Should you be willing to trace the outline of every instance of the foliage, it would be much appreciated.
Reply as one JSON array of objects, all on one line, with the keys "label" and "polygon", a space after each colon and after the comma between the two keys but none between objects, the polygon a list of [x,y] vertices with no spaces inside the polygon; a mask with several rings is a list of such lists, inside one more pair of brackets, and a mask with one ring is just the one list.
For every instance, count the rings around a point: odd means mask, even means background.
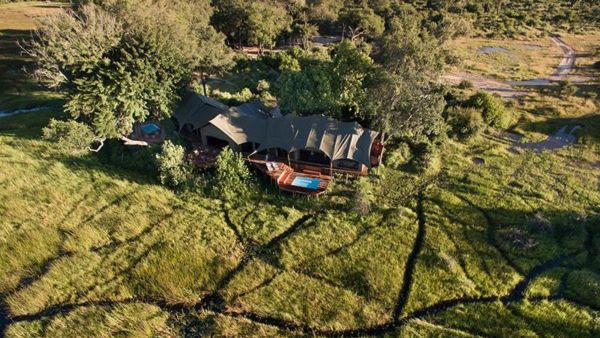
[{"label": "foliage", "polygon": [[485,129],[485,124],[480,110],[473,108],[451,107],[447,111],[447,122],[450,127],[450,131],[451,135],[463,140],[476,137]]},{"label": "foliage", "polygon": [[169,140],[166,140],[161,147],[161,151],[156,156],[157,165],[159,173],[159,177],[162,184],[174,188],[178,188],[185,184],[190,180],[192,171],[190,166],[185,159],[185,150],[181,145],[175,144]]},{"label": "foliage", "polygon": [[349,32],[349,36],[352,41],[355,41],[364,35],[367,38],[372,39],[377,37],[383,33],[384,29],[384,19],[375,13],[373,9],[368,6],[366,2],[362,2],[362,6],[345,6],[342,10],[338,19],[338,20]]},{"label": "foliage", "polygon": [[288,15],[284,8],[280,7],[276,4],[270,2],[260,1],[253,1],[247,6],[249,13],[248,12],[247,26],[248,42],[253,45],[258,46],[261,52],[264,46],[270,48],[274,46],[276,39],[284,30],[288,29],[291,23]]},{"label": "foliage", "polygon": [[373,81],[373,85],[369,89],[366,116],[371,121],[372,127],[385,132],[392,137],[412,138],[414,142],[422,142],[444,133],[446,128],[442,116],[442,112],[445,105],[444,97],[439,88],[432,84],[438,77],[444,64],[446,51],[442,48],[443,42],[419,25],[418,14],[412,12],[411,15],[396,18],[392,21],[390,30],[384,34],[376,59],[381,65]]},{"label": "foliage", "polygon": [[384,157],[386,165],[392,168],[396,169],[400,169],[401,165],[408,163],[412,158],[412,152],[408,143],[402,142],[397,146],[388,145],[387,152]]},{"label": "foliage", "polygon": [[414,156],[412,160],[412,164],[418,173],[426,173],[430,174],[435,173],[439,171],[441,166],[440,151],[437,147],[429,143],[417,143],[413,148]]},{"label": "foliage", "polygon": [[42,129],[43,138],[50,141],[55,142],[57,147],[62,151],[66,153],[82,154],[83,153],[88,152],[88,148],[94,139],[94,135],[88,126],[82,123],[73,120],[65,121],[51,119],[48,125]]},{"label": "foliage", "polygon": [[234,152],[231,148],[227,147],[220,152],[216,162],[216,174],[214,178],[214,191],[215,195],[227,201],[231,201],[242,198],[249,192],[252,177],[248,168],[241,154]]},{"label": "foliage", "polygon": [[354,206],[354,211],[362,215],[367,215],[371,210],[372,204],[376,201],[374,193],[372,183],[368,177],[360,177],[355,183]]},{"label": "foliage", "polygon": [[478,92],[469,98],[469,100],[464,104],[468,107],[476,108],[481,110],[484,121],[490,126],[503,129],[507,128],[511,120],[510,112],[506,109],[503,102],[498,98],[487,92]]},{"label": "foliage", "polygon": [[460,82],[457,87],[460,89],[469,89],[474,87],[474,84],[470,81],[465,79]]},{"label": "foliage", "polygon": [[338,118],[344,117],[351,118],[356,118],[366,97],[367,80],[372,66],[372,61],[369,56],[349,41],[342,41],[332,52],[331,59],[321,57],[317,55],[307,55],[294,50],[290,53],[281,53],[286,56],[281,56],[281,74],[277,81],[276,92],[279,104],[283,112],[292,112],[302,115],[323,113]]},{"label": "foliage", "polygon": [[35,74],[51,86],[63,88],[67,93],[65,108],[72,116],[89,124],[97,136],[104,138],[117,138],[130,133],[134,122],[145,121],[149,116],[158,117],[170,116],[172,105],[178,98],[178,91],[189,79],[193,70],[201,64],[205,71],[211,71],[224,66],[223,48],[221,39],[208,24],[211,9],[206,1],[190,3],[179,1],[166,1],[132,0],[103,2],[101,7],[90,3],[56,16],[47,18],[36,32],[35,39],[25,50],[36,59],[38,68]]}]

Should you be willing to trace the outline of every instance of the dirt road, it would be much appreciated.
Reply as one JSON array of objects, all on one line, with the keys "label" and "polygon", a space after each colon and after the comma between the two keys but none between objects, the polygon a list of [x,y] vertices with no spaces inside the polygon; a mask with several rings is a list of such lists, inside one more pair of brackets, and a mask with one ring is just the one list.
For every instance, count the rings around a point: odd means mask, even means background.
[{"label": "dirt road", "polygon": [[442,82],[453,85],[457,85],[464,80],[471,82],[476,88],[496,94],[506,99],[512,99],[519,96],[526,95],[526,91],[514,87],[540,86],[547,85],[553,82],[565,80],[572,70],[574,66],[576,58],[576,54],[574,49],[563,41],[560,37],[554,36],[550,38],[556,45],[560,47],[563,52],[563,56],[554,73],[547,78],[541,79],[536,79],[521,81],[503,81],[477,74],[468,73],[463,71],[449,73],[442,76]]}]

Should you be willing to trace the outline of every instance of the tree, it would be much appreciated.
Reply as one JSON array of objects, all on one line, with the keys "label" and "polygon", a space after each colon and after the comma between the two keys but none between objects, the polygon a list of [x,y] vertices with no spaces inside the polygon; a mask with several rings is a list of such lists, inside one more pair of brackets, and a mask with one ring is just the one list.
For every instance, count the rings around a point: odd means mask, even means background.
[{"label": "tree", "polygon": [[353,42],[364,35],[367,38],[373,38],[382,34],[384,30],[384,22],[383,18],[376,14],[373,9],[367,6],[365,2],[360,6],[348,6],[343,8],[340,14],[339,21],[347,31],[350,38]]},{"label": "tree", "polygon": [[56,142],[58,148],[65,153],[78,154],[87,152],[88,148],[94,140],[94,135],[87,125],[72,120],[66,121],[51,119],[48,125],[42,129],[43,138],[50,141]]},{"label": "tree", "polygon": [[356,118],[360,112],[360,108],[363,104],[367,96],[366,85],[367,77],[370,75],[373,62],[369,55],[357,48],[355,44],[346,40],[340,43],[333,52],[332,67],[331,66],[333,94],[337,101],[337,105],[340,109],[350,113],[348,117]]},{"label": "tree", "polygon": [[366,118],[371,121],[372,127],[380,130],[390,137],[408,138],[413,142],[425,142],[445,133],[446,127],[442,115],[445,104],[441,89],[435,84],[444,66],[447,52],[443,49],[441,41],[421,27],[417,12],[411,15],[398,17],[392,21],[390,29],[384,35],[378,48],[379,51],[375,57],[379,64],[367,96]]},{"label": "tree", "polygon": [[485,92],[479,92],[468,98],[470,99],[466,102],[466,106],[476,108],[481,111],[484,121],[490,126],[504,129],[507,128],[510,123],[511,116],[509,111],[507,111],[502,100],[500,98],[496,97],[489,93]]},{"label": "tree", "polygon": [[166,140],[161,147],[161,152],[156,155],[156,160],[158,165],[159,177],[162,184],[174,188],[179,187],[188,182],[191,176],[192,170],[191,166],[185,161],[185,149],[180,145],[175,144],[169,140]]},{"label": "tree", "polygon": [[261,55],[264,47],[272,48],[275,44],[277,38],[284,30],[288,30],[291,24],[291,19],[285,8],[269,1],[253,1],[248,5],[247,32],[249,43],[258,47]]},{"label": "tree", "polygon": [[301,69],[293,71],[283,71],[277,81],[277,94],[278,102],[282,112],[291,113],[295,113],[301,115],[307,115],[325,113],[330,113],[336,110],[337,102],[333,88],[330,64],[327,60],[310,59],[302,61]]},{"label": "tree", "polygon": [[178,91],[191,80],[194,69],[201,67],[205,73],[224,66],[223,56],[225,49],[222,39],[209,25],[210,7],[208,0],[189,2],[181,0],[172,1],[162,0],[103,1],[101,6],[90,3],[46,19],[36,32],[33,42],[24,48],[37,62],[36,76],[50,86],[65,90],[67,98],[65,108],[73,118],[88,124],[96,135],[102,140],[106,138],[125,138],[131,132],[134,123],[144,121],[151,116],[157,118],[170,116],[173,104],[178,98]]},{"label": "tree", "polygon": [[225,147],[220,153],[216,160],[215,193],[220,197],[227,201],[231,201],[236,198],[243,197],[249,190],[251,175],[249,170],[243,159],[241,154],[233,152],[230,147]]},{"label": "tree", "polygon": [[[301,115],[320,114],[326,114],[336,118],[356,118],[366,96],[366,80],[370,73],[373,61],[368,55],[356,47],[354,43],[347,40],[342,42],[332,51],[331,58],[314,54],[292,52],[283,54],[280,58],[286,62],[282,64],[282,72],[277,82],[277,92],[278,101],[282,111],[296,113]],[[290,58],[297,61],[291,63]]]}]

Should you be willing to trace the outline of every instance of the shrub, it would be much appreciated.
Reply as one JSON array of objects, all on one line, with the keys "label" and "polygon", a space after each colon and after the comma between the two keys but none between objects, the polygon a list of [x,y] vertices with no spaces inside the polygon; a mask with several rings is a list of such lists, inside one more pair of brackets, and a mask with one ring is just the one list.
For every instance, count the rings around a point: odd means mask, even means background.
[{"label": "shrub", "polygon": [[212,95],[218,100],[223,102],[229,105],[237,105],[245,103],[250,101],[256,98],[255,96],[249,88],[243,88],[242,90],[236,93],[232,93],[216,89],[212,91]]},{"label": "shrub", "polygon": [[464,79],[466,80],[462,80],[458,85],[458,88],[461,89],[469,89],[474,87],[474,85],[471,81]]},{"label": "shrub", "polygon": [[98,155],[99,160],[104,163],[116,166],[120,168],[134,171],[154,178],[158,175],[156,157],[158,151],[156,147],[134,146],[125,146],[120,140],[116,140],[106,140],[104,145]]},{"label": "shrub", "polygon": [[375,197],[372,184],[368,177],[362,177],[357,180],[355,185],[354,204],[354,210],[358,213],[362,215],[366,215],[370,212],[372,203],[375,201]]},{"label": "shrub", "polygon": [[185,159],[185,149],[180,145],[178,145],[167,139],[163,144],[160,152],[156,156],[158,167],[159,176],[161,183],[172,188],[176,188],[181,186],[189,181],[191,177],[192,169]]},{"label": "shrub", "polygon": [[241,154],[233,152],[228,146],[220,152],[216,162],[216,173],[214,186],[217,197],[222,198],[227,201],[230,201],[238,197],[242,197],[248,193],[251,176],[250,172],[243,159]]},{"label": "shrub", "polygon": [[482,112],[474,108],[451,107],[448,111],[448,123],[451,129],[450,132],[451,136],[466,140],[478,136],[485,127],[485,124],[481,113]]},{"label": "shrub", "polygon": [[486,123],[491,126],[504,129],[507,128],[510,122],[510,114],[506,109],[502,101],[498,98],[486,92],[478,92],[469,98],[466,104],[467,107],[471,107],[481,109],[483,118]]},{"label": "shrub", "polygon": [[437,172],[440,168],[441,164],[440,155],[437,147],[431,144],[427,143],[420,143],[415,146],[415,156],[413,159],[413,165],[418,172],[423,173],[430,173]]},{"label": "shrub", "polygon": [[43,138],[47,140],[55,142],[59,150],[66,153],[77,154],[81,154],[87,152],[88,148],[95,138],[94,134],[88,126],[74,120],[64,121],[53,119],[51,119],[48,125],[42,129]]},{"label": "shrub", "polygon": [[412,153],[410,148],[408,144],[403,142],[398,146],[387,153],[386,158],[386,164],[392,168],[397,169],[402,165],[410,161],[412,157]]}]

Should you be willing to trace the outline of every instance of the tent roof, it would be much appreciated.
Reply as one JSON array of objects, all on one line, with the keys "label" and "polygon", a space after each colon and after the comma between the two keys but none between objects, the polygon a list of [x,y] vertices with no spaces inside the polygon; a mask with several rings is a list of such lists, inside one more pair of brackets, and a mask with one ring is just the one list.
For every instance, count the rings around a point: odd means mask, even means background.
[{"label": "tent roof", "polygon": [[219,102],[190,91],[173,115],[178,121],[181,128],[186,124],[191,124],[195,130],[210,123],[222,131],[238,145],[248,142],[252,142],[260,144],[258,151],[273,148],[279,148],[289,152],[294,150],[307,149],[322,151],[332,160],[350,159],[370,167],[370,149],[378,133],[361,127],[357,122],[343,122],[323,116],[318,115],[303,117],[288,115],[281,117],[273,117],[263,105],[258,101],[251,102],[237,107],[230,108]]},{"label": "tent roof", "polygon": [[173,115],[179,123],[180,130],[186,124],[191,124],[194,129],[202,127],[215,117],[227,111],[229,108],[225,105],[217,101],[190,91],[186,95],[176,109]]}]

